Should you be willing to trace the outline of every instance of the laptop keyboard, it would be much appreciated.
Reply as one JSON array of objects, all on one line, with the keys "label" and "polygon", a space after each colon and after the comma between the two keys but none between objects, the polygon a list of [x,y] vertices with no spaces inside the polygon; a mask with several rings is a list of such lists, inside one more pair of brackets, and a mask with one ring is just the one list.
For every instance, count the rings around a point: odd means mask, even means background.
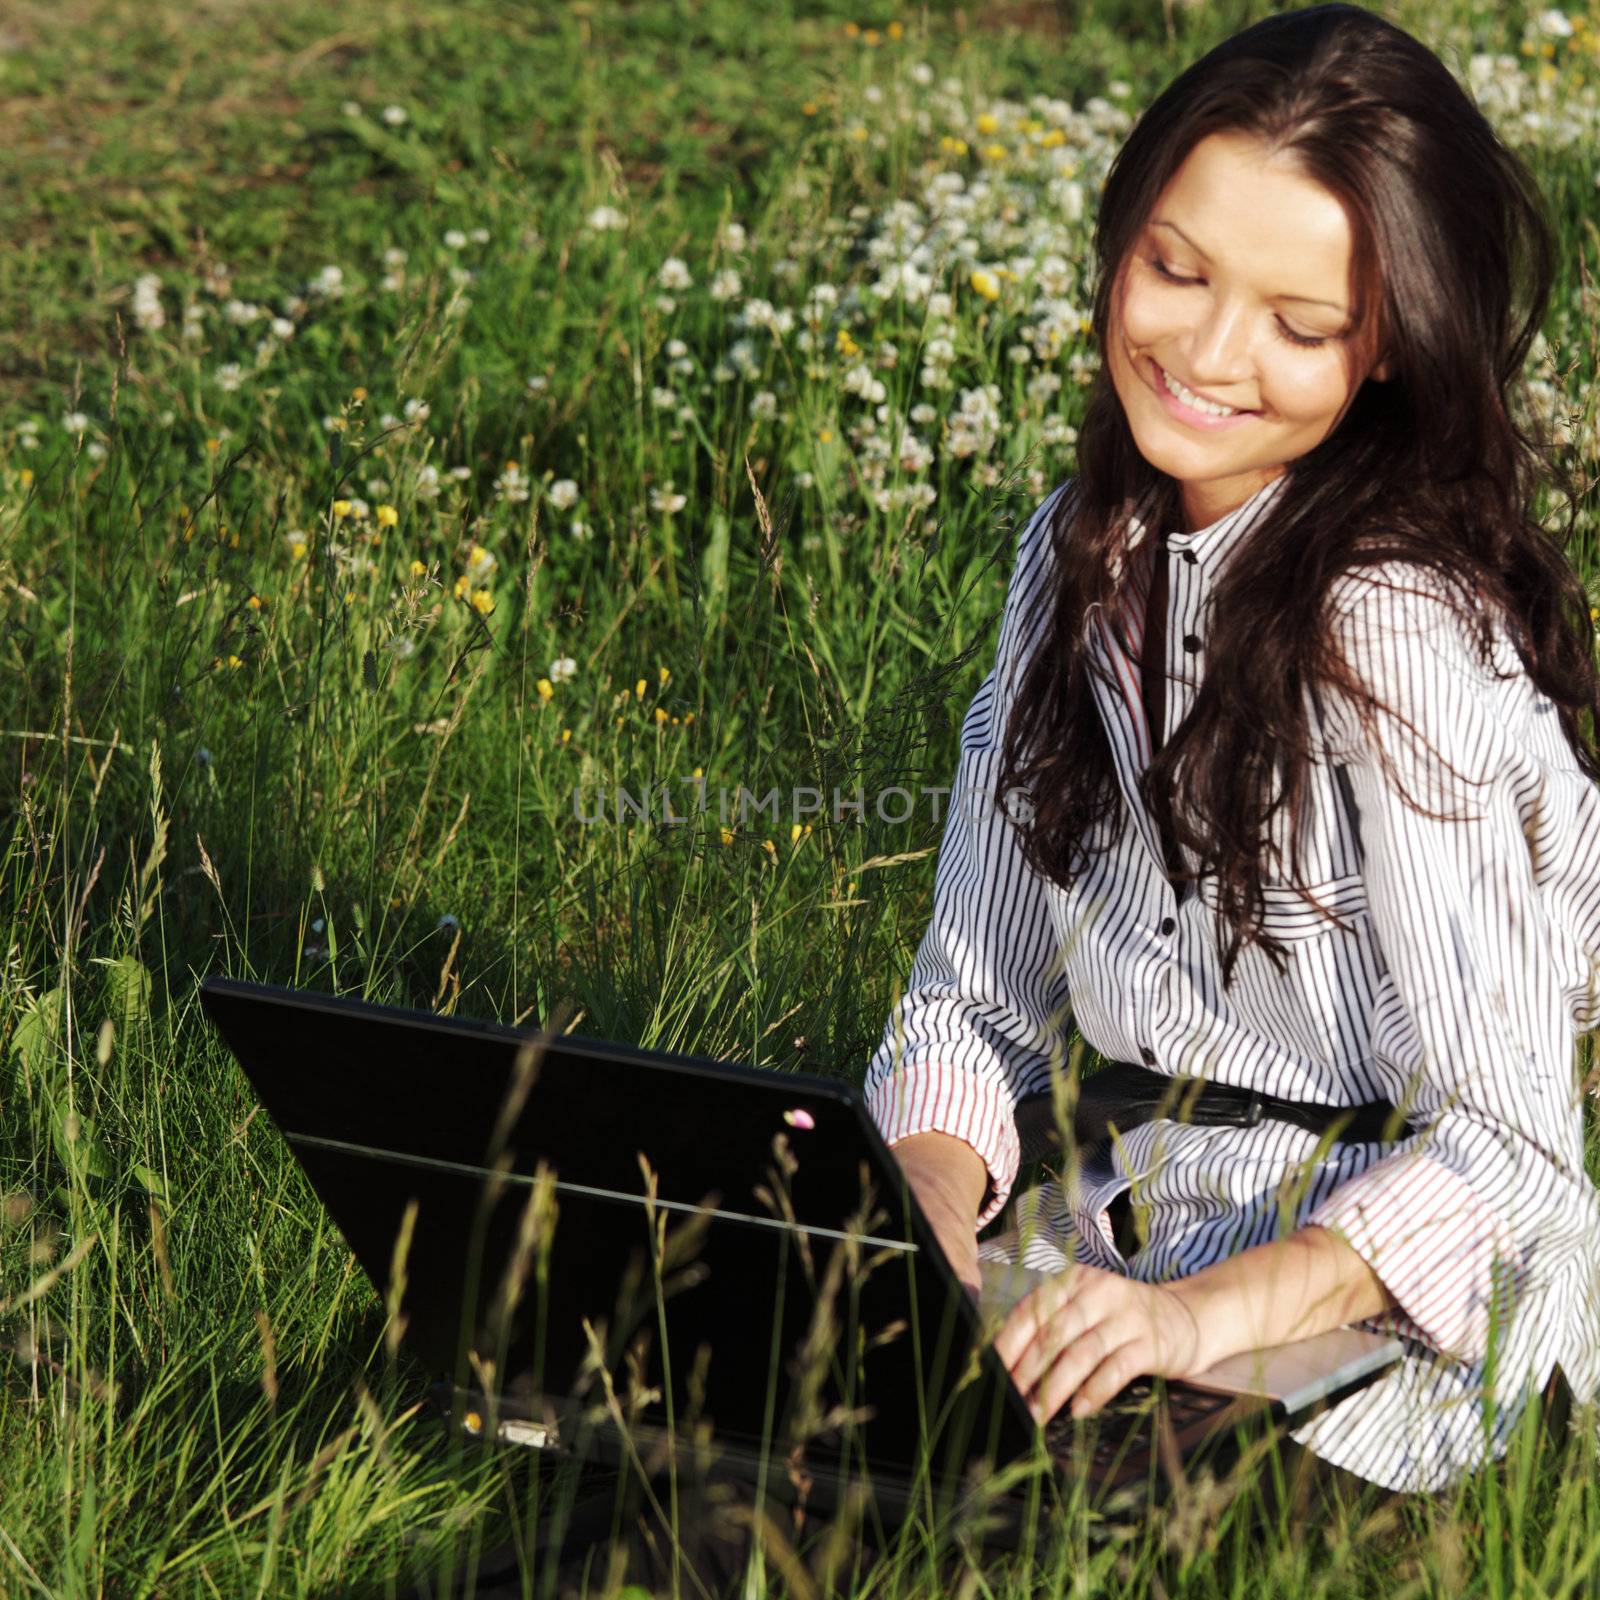
[{"label": "laptop keyboard", "polygon": [[1088,1434],[1090,1467],[1097,1472],[1107,1472],[1148,1455],[1154,1445],[1156,1416],[1164,1410],[1176,1438],[1182,1439],[1192,1427],[1224,1412],[1232,1405],[1235,1397],[1178,1384],[1161,1384],[1144,1377],[1127,1386],[1094,1416],[1078,1422],[1065,1407],[1044,1426],[1045,1445],[1058,1457],[1073,1456],[1079,1438]]}]

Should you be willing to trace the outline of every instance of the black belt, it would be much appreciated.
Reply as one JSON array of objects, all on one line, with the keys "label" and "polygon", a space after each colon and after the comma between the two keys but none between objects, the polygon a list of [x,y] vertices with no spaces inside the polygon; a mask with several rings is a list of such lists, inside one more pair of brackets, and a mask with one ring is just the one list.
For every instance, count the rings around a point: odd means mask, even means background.
[{"label": "black belt", "polygon": [[[1320,1136],[1332,1132],[1336,1143],[1380,1143],[1406,1137],[1416,1131],[1388,1101],[1379,1100],[1348,1107],[1292,1100],[1198,1078],[1172,1077],[1132,1063],[1113,1062],[1082,1079],[1073,1118],[1073,1138],[1081,1151],[1103,1143],[1114,1124],[1119,1134],[1160,1117],[1197,1125],[1251,1127],[1269,1119],[1293,1124]],[[1016,1119],[1024,1165],[1045,1158],[1062,1148],[1051,1093],[1028,1096],[1017,1107]]]}]

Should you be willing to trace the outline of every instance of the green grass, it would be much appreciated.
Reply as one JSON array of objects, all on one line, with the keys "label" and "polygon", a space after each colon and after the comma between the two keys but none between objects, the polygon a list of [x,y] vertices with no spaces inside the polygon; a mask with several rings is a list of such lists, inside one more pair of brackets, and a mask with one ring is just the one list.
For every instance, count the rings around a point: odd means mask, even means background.
[{"label": "green grass", "polygon": [[[590,1034],[859,1078],[927,918],[939,824],[924,798],[906,820],[831,815],[830,796],[948,783],[961,711],[986,669],[1018,522],[1067,472],[1092,351],[1077,320],[1095,188],[1129,115],[1192,57],[1259,12],[1241,5],[1080,4],[898,14],[904,37],[848,35],[898,19],[825,5],[236,3],[20,0],[0,25],[0,950],[0,1593],[76,1596],[390,1594],[449,1551],[503,1538],[536,1499],[525,1455],[464,1455],[416,1405],[421,1375],[392,1351],[380,1305],[195,1004],[198,977],[229,972],[505,1020],[564,1016]],[[1352,1539],[1334,1528],[1251,1540],[1191,1507],[1092,1557],[1077,1524],[1031,1569],[969,1563],[960,1592],[1564,1594],[1591,1587],[1600,1534],[1592,1450],[1554,1473],[1533,1442],[1449,1507]],[[1558,210],[1567,250],[1547,329],[1585,470],[1596,469],[1593,269],[1600,257],[1593,149],[1563,131],[1594,98],[1600,61],[1558,41],[1546,129],[1522,144]],[[1025,277],[982,296],[956,257],[929,269],[953,300],[943,329],[916,302],[867,292],[882,270],[866,250],[891,205],[939,171],[989,167],[1017,208],[977,259],[1059,254],[1050,294]],[[1537,97],[1536,12],[1455,3],[1392,13],[1446,53],[1507,52]],[[598,790],[670,788],[681,813],[698,769],[711,806],[682,825],[584,825]],[[719,819],[717,791],[820,789],[822,812]],[[1035,93],[1102,112],[1018,158]],[[901,466],[874,407],[933,406]],[[732,321],[750,295],[794,319],[782,337]],[[1084,213],[1046,185],[1055,156],[1072,158]],[[932,1588],[932,1569],[908,1555],[883,1585]],[[838,287],[803,351],[808,289]],[[928,390],[918,374],[940,338],[950,386]],[[161,327],[134,293],[141,274],[159,283]],[[660,303],[667,257],[695,279]],[[1591,502],[1579,557],[1598,578]],[[585,226],[606,205],[626,227]]]}]

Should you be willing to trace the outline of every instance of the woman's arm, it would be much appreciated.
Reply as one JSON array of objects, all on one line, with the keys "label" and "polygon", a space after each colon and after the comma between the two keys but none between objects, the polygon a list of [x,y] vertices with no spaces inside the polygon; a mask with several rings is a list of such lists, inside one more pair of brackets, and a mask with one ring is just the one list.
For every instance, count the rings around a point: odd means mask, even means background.
[{"label": "woman's arm", "polygon": [[1151,1285],[1081,1264],[1051,1278],[1017,1304],[995,1338],[996,1347],[1038,1420],[1045,1421],[1070,1400],[1074,1416],[1091,1414],[1140,1374],[1191,1377],[1233,1355],[1314,1335],[1385,1313],[1394,1304],[1378,1277],[1354,1250],[1326,1230],[1313,1226],[1252,1249],[1170,1284]]},{"label": "woman's arm", "polygon": [[[1049,608],[1039,603],[1050,580],[1050,519],[1063,497],[1074,492],[1070,481],[1040,504],[1022,533],[1007,596],[995,666],[971,701],[962,725],[959,760],[938,857],[932,913],[903,994],[893,1009],[865,1077],[866,1105],[888,1144],[896,1148],[924,1134],[940,1134],[966,1145],[984,1167],[984,1181],[968,1222],[974,1232],[1004,1207],[1021,1159],[1015,1124],[1016,1103],[1028,1090],[1049,1088],[1052,1059],[1061,1053],[1068,997],[1047,883],[1024,861],[1015,827],[992,803],[1005,729],[1020,674]],[[937,1180],[950,1204],[965,1206],[965,1179],[951,1176],[970,1164],[936,1140],[916,1147],[908,1173],[914,1183]]]}]

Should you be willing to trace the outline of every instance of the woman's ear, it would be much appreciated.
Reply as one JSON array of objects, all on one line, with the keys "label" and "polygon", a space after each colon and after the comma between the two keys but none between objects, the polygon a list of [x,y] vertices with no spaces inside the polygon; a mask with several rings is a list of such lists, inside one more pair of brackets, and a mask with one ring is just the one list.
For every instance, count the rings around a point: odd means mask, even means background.
[{"label": "woman's ear", "polygon": [[1392,369],[1390,359],[1386,356],[1376,364],[1369,373],[1369,381],[1381,382],[1389,380]]}]

